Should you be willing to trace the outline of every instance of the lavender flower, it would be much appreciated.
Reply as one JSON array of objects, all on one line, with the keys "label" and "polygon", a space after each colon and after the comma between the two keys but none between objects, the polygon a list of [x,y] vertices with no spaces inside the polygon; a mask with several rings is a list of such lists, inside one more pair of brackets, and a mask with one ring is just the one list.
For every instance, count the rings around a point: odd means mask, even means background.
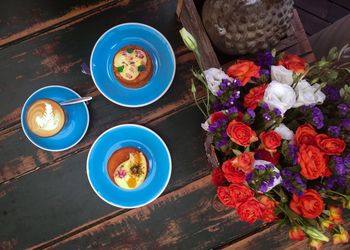
[{"label": "lavender flower", "polygon": [[276,116],[281,117],[282,116],[282,112],[277,108],[275,108],[274,107],[273,112]]},{"label": "lavender flower", "polygon": [[341,130],[340,127],[336,126],[329,126],[328,129],[328,134],[332,137],[338,137],[339,135]]},{"label": "lavender flower", "polygon": [[348,130],[349,128],[350,130],[350,118],[344,118],[341,123],[341,126],[344,128]]},{"label": "lavender flower", "polygon": [[261,69],[259,72],[259,74],[260,76],[265,75],[267,77],[271,76],[270,75],[270,71],[266,69]]},{"label": "lavender flower", "polygon": [[350,153],[346,156],[345,156],[343,161],[346,166],[350,168]]},{"label": "lavender flower", "polygon": [[326,95],[327,100],[331,102],[336,102],[340,100],[341,96],[340,97],[340,92],[338,87],[331,86],[327,86],[323,89],[322,90]]},{"label": "lavender flower", "polygon": [[266,103],[262,103],[261,105],[262,109],[267,110],[269,110],[269,105]]},{"label": "lavender flower", "polygon": [[313,107],[312,110],[312,117],[313,123],[316,127],[317,129],[321,129],[324,125],[324,117],[322,111],[317,107]]},{"label": "lavender flower", "polygon": [[271,117],[269,113],[265,112],[264,114],[263,112],[263,117],[265,120],[270,121],[271,119]]},{"label": "lavender flower", "polygon": [[274,63],[275,59],[272,54],[271,51],[264,51],[266,52],[262,52],[258,53],[257,58],[257,64],[263,68],[268,69],[270,69],[271,65]]},{"label": "lavender flower", "polygon": [[255,118],[256,114],[255,114],[254,110],[253,110],[249,108],[247,110],[248,115],[252,118]]},{"label": "lavender flower", "polygon": [[238,113],[238,111],[237,107],[233,106],[228,109],[229,114],[233,114]]},{"label": "lavender flower", "polygon": [[297,153],[298,149],[297,145],[293,144],[288,144],[288,153],[292,160],[294,166],[295,165],[297,164]]},{"label": "lavender flower", "polygon": [[264,193],[267,192],[269,186],[267,182],[263,181],[260,186],[259,189],[259,191]]},{"label": "lavender flower", "polygon": [[338,105],[337,106],[338,109],[342,115],[346,115],[349,109],[349,106],[346,104],[343,103]]},{"label": "lavender flower", "polygon": [[306,185],[303,181],[299,173],[293,172],[285,168],[281,171],[282,177],[282,185],[285,189],[291,193],[295,193],[298,195],[302,195],[303,191],[306,189]]}]

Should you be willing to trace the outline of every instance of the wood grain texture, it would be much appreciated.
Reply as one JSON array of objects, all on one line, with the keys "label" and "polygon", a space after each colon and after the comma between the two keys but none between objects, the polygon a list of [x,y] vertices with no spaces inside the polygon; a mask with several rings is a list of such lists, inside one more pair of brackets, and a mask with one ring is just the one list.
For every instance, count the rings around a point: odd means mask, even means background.
[{"label": "wood grain texture", "polygon": [[203,26],[200,15],[199,15],[193,0],[181,0],[176,2],[178,3],[177,7],[177,14],[183,26],[193,35],[196,40],[198,44],[198,49],[201,56],[199,63],[203,70],[213,67],[219,68],[220,64],[218,60],[214,50]]},{"label": "wood grain texture", "polygon": [[[46,32],[54,28],[62,25],[79,17],[85,16],[97,12],[106,7],[120,0],[75,0],[67,1],[41,0],[25,1],[15,0],[13,1],[8,1],[0,5],[0,28],[0,48],[12,43]],[[125,4],[130,1],[124,1]]]},{"label": "wood grain texture", "polygon": [[224,243],[229,239],[233,240],[252,232],[253,232],[262,225],[258,223],[252,225],[240,221],[234,214],[233,209],[224,208],[219,204],[215,197],[215,189],[211,183],[211,177],[207,176],[183,187],[158,199],[150,205],[137,209],[132,210],[117,216],[98,225],[66,239],[50,247],[53,249],[74,249],[79,248],[86,249],[90,248],[105,249],[129,249],[133,248],[142,249],[167,249],[171,248],[182,249],[208,249]]},{"label": "wood grain texture", "polygon": [[[193,102],[192,95],[190,91],[190,82],[191,74],[190,69],[194,62],[194,56],[186,50],[178,33],[180,26],[176,18],[175,11],[176,5],[172,0],[163,0],[159,6],[149,2],[139,5],[117,6],[82,21],[63,30],[59,30],[8,48],[0,52],[8,60],[0,62],[0,73],[2,77],[0,81],[0,97],[3,103],[9,103],[0,109],[0,149],[3,153],[0,157],[0,182],[5,182],[23,175],[40,167],[45,167],[62,161],[73,154],[88,150],[94,140],[102,132],[113,125],[136,122],[145,123],[156,118],[175,111]],[[147,23],[159,29],[169,40],[175,51],[177,63],[177,73],[171,88],[166,95],[154,104],[143,108],[131,109],[118,106],[105,99],[96,89],[90,77],[82,74],[80,70],[80,63],[88,61],[93,46],[98,37],[107,29],[119,23],[133,21],[131,20]],[[91,122],[88,132],[83,141],[73,148],[62,152],[51,153],[40,150],[31,145],[24,135],[19,124],[21,107],[28,96],[37,89],[50,84],[64,85],[73,89],[83,96],[90,95],[94,97],[89,107]],[[135,18],[125,12],[130,8]],[[19,149],[24,158],[19,157]],[[147,18],[150,16],[157,16],[152,19]],[[90,29],[93,25],[96,29]]]},{"label": "wood grain texture", "polygon": [[298,8],[302,9],[313,15],[317,18],[321,19],[327,22],[332,23],[346,15],[350,13],[350,11],[347,9],[331,1],[327,0],[309,0],[305,1],[301,0],[294,0],[295,4]]},{"label": "wood grain texture", "polygon": [[[288,228],[284,226],[285,227],[279,227],[277,224],[269,226],[265,229],[241,240],[232,244],[225,246],[224,250],[237,250],[256,249],[263,250],[267,249],[272,250],[294,250],[309,249],[307,240],[299,241],[293,241],[289,239],[288,232]],[[329,249],[336,250],[345,249],[349,249],[349,244],[342,245],[338,245],[334,246],[331,242],[324,244],[322,249],[328,250]],[[345,213],[344,218],[347,222],[350,218],[350,213]],[[344,224],[346,228],[350,228],[350,221]]]},{"label": "wood grain texture", "polygon": [[[86,176],[86,159],[88,151],[73,155],[65,160],[50,167],[42,169],[6,184],[0,185],[0,225],[8,225],[0,230],[0,246],[10,239],[15,239],[17,249],[22,249],[68,234],[74,234],[85,228],[98,223],[118,214],[121,210],[111,206],[102,201],[92,190]],[[173,166],[171,179],[165,192],[173,191],[193,181],[209,174],[211,170],[206,161],[204,149],[202,143],[204,134],[199,125],[204,118],[194,105],[172,115],[165,116],[146,125],[152,129],[160,135],[167,144],[173,160]]]}]

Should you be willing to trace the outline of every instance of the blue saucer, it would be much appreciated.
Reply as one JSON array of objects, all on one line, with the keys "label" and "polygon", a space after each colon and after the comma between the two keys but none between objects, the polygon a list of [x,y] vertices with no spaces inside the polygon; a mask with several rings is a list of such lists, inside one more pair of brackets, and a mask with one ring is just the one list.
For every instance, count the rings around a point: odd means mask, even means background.
[{"label": "blue saucer", "polygon": [[[126,23],[113,27],[102,35],[94,46],[90,60],[91,74],[96,86],[103,95],[111,101],[122,106],[131,107],[138,107],[145,106],[154,102],[163,96],[169,88],[174,78],[176,65],[174,53],[170,44],[164,36],[157,30],[149,26],[138,23]],[[114,74],[112,65],[114,57],[118,50],[127,45],[136,45],[146,50],[152,59],[153,65],[153,75],[147,84],[141,88],[133,89],[124,87],[116,78]]]},{"label": "blue saucer", "polygon": [[27,111],[31,104],[37,100],[48,98],[58,102],[60,102],[81,97],[81,96],[74,91],[64,86],[53,85],[51,86],[43,87],[32,94],[27,100],[22,108],[21,119],[21,124],[24,132],[27,137],[33,144],[42,149],[49,151],[62,151],[70,148],[76,145],[84,136],[88,128],[89,122],[89,114],[87,106],[85,103],[63,106],[63,108],[68,118],[62,130],[57,134],[53,136],[44,138],[45,137],[40,137],[32,133],[28,128],[25,121],[25,116]]},{"label": "blue saucer", "polygon": [[[170,153],[164,141],[153,131],[143,126],[130,124],[125,124],[114,127],[106,131],[97,138],[90,150],[87,160],[87,176],[92,187],[98,196],[106,202],[114,206],[122,208],[133,208],[143,206],[153,201],[163,192],[169,181],[172,167]],[[124,147],[133,147],[137,148],[143,152],[148,160],[149,166],[149,171],[145,180],[140,186],[135,189],[131,190],[122,189],[112,182],[108,175],[107,166],[108,160],[115,151]]]}]

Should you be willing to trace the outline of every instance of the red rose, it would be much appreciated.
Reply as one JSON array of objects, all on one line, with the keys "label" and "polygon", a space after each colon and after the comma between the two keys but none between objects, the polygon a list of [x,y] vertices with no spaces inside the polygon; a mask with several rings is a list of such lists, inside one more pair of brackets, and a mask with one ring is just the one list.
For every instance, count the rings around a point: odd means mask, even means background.
[{"label": "red rose", "polygon": [[244,185],[240,184],[231,184],[229,187],[231,197],[234,202],[235,206],[236,207],[237,207],[244,202],[249,199],[249,198],[254,196],[254,192],[248,187]]},{"label": "red rose", "polygon": [[258,105],[260,101],[262,101],[264,96],[265,90],[266,89],[268,85],[266,84],[262,84],[264,85],[260,85],[251,89],[250,90],[248,94],[244,97],[244,105],[247,109],[248,108],[255,110]]},{"label": "red rose", "polygon": [[231,77],[235,78],[241,81],[241,85],[244,86],[250,81],[252,77],[258,78],[259,76],[260,67],[256,65],[255,65],[253,61],[245,60],[239,60],[234,64],[232,65],[228,68],[226,73]]},{"label": "red rose", "polygon": [[296,241],[300,241],[304,239],[305,238],[305,234],[299,226],[296,226],[292,227],[289,231],[289,238]]},{"label": "red rose", "polygon": [[274,211],[276,207],[276,202],[273,200],[264,195],[263,195],[259,197],[259,199],[260,203],[264,205],[263,215],[262,216],[262,220],[269,223],[275,221],[277,217]]},{"label": "red rose", "polygon": [[275,152],[277,148],[281,145],[281,141],[282,139],[281,135],[276,132],[272,130],[266,132],[265,131],[260,134],[260,139],[263,145],[264,149],[270,152]]},{"label": "red rose", "polygon": [[217,189],[217,195],[220,201],[226,206],[234,208],[235,206],[235,204],[230,194],[230,192],[229,187],[219,186]]},{"label": "red rose", "polygon": [[259,201],[252,197],[247,200],[247,201],[243,203],[239,206],[238,207],[236,211],[240,218],[240,219],[249,223],[254,223],[257,219],[261,219],[263,214],[263,206]]},{"label": "red rose", "polygon": [[337,138],[333,138],[328,136],[324,134],[318,134],[315,139],[318,147],[327,155],[339,155],[344,151],[346,147],[346,143],[341,139]]},{"label": "red rose", "polygon": [[226,184],[227,182],[226,177],[225,179],[224,174],[221,168],[219,167],[218,167],[214,169],[212,173],[212,183],[216,186],[222,186]]},{"label": "red rose", "polygon": [[286,68],[295,72],[296,73],[304,73],[306,64],[305,60],[296,55],[286,53],[281,60],[278,61],[278,65],[282,65]]},{"label": "red rose", "polygon": [[295,134],[295,140],[298,147],[300,147],[302,144],[313,145],[315,144],[315,138],[317,134],[312,125],[308,124],[305,124],[298,127]]},{"label": "red rose", "polygon": [[305,178],[309,180],[313,180],[319,178],[319,177],[327,175],[327,162],[323,153],[320,149],[315,146],[311,145],[302,145],[298,153],[298,163],[300,164],[301,170],[301,175],[305,177]]},{"label": "red rose", "polygon": [[233,160],[233,164],[237,166],[239,170],[240,170],[247,174],[251,172],[253,169],[253,164],[255,160],[254,157],[254,153],[252,152],[246,152],[238,156]]},{"label": "red rose", "polygon": [[249,126],[242,122],[238,122],[234,120],[229,123],[227,128],[226,131],[231,140],[235,143],[242,146],[248,146],[253,142],[257,140],[256,133]]},{"label": "red rose", "polygon": [[226,179],[231,183],[243,183],[245,180],[245,174],[243,171],[239,170],[237,165],[234,164],[232,160],[228,160],[223,163],[222,168],[223,171]]},{"label": "red rose", "polygon": [[260,160],[264,160],[270,162],[274,165],[277,165],[279,161],[280,155],[280,153],[276,151],[277,152],[269,152],[263,149],[259,149],[261,150],[257,150],[255,154],[255,158]]},{"label": "red rose", "polygon": [[309,219],[314,219],[319,216],[322,212],[324,208],[324,203],[319,193],[315,190],[311,189],[307,189],[301,197],[296,196],[298,195],[293,194],[293,197],[290,203],[290,208],[297,214]]},{"label": "red rose", "polygon": [[226,117],[226,114],[224,112],[220,111],[216,112],[215,112],[210,115],[210,124],[211,124],[220,119]]}]

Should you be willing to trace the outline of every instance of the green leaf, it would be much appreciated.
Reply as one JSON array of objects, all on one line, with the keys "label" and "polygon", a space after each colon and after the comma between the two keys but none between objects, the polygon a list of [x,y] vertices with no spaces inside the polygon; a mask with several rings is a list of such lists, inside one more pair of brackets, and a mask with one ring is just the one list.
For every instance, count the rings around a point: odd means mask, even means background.
[{"label": "green leaf", "polygon": [[127,51],[127,53],[131,54],[134,50],[135,49],[129,48],[125,51]]},{"label": "green leaf", "polygon": [[237,156],[241,155],[243,153],[241,151],[236,149],[232,149],[232,152]]},{"label": "green leaf", "polygon": [[138,71],[141,72],[145,70],[145,66],[143,65],[139,65],[138,67]]},{"label": "green leaf", "polygon": [[124,66],[119,66],[118,68],[117,66],[117,70],[119,73],[123,72]]},{"label": "green leaf", "polygon": [[191,91],[192,93],[196,93],[196,89],[195,85],[193,81],[193,79],[191,79],[192,83],[191,87]]}]

